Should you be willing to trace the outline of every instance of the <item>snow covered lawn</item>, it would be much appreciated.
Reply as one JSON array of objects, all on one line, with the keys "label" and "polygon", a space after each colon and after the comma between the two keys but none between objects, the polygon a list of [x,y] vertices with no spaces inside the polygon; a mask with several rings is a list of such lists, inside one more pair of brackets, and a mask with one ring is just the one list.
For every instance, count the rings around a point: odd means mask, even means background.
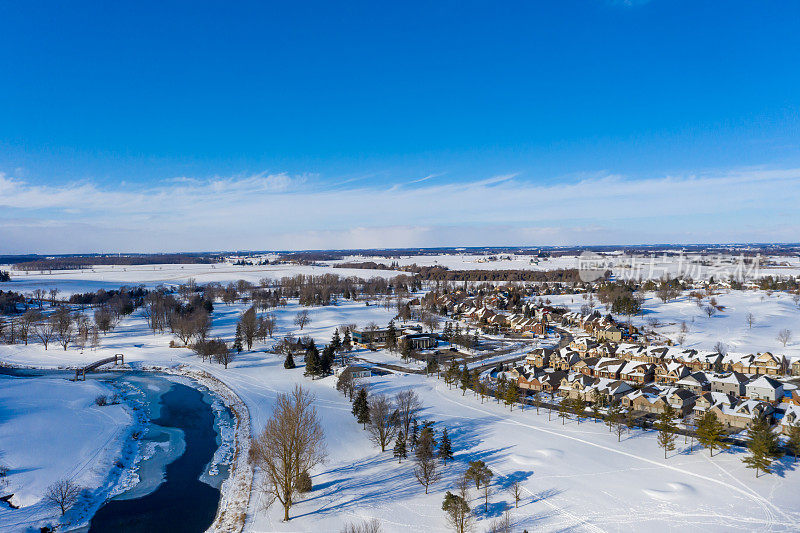
[{"label": "snow covered lawn", "polygon": [[0,462],[8,468],[8,485],[0,489],[3,495],[14,493],[13,502],[22,508],[16,510],[0,504],[0,531],[12,531],[44,520],[54,524],[61,511],[41,501],[49,484],[61,479],[68,479],[86,489],[75,509],[67,513],[65,520],[75,524],[85,520],[87,511],[95,502],[103,500],[121,472],[114,466],[121,453],[132,419],[123,405],[96,406],[95,397],[102,395],[110,396],[114,391],[109,387],[96,381],[71,382],[65,379],[46,377],[27,378],[0,376]]}]

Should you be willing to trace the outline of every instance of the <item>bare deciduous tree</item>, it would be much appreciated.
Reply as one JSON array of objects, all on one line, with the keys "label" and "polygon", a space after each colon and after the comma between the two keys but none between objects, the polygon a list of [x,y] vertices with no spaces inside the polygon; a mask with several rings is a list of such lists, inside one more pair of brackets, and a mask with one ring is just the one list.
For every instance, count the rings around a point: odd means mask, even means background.
[{"label": "bare deciduous tree", "polygon": [[324,435],[314,405],[315,397],[298,385],[291,393],[279,395],[272,415],[261,434],[252,442],[251,455],[256,465],[262,470],[265,482],[262,487],[268,505],[278,500],[284,508],[284,520],[288,521],[293,496],[298,491],[297,482],[301,472],[309,470],[325,460]]},{"label": "bare deciduous tree", "polygon": [[274,333],[277,321],[275,315],[270,313],[264,316],[262,323],[265,331],[271,339]]},{"label": "bare deciduous tree", "polygon": [[356,524],[354,523],[348,523],[342,528],[341,533],[380,533],[383,531],[380,523],[375,517]]},{"label": "bare deciduous tree", "polygon": [[438,317],[435,314],[428,312],[423,313],[421,323],[431,332],[433,332],[439,328],[440,322]]},{"label": "bare deciduous tree", "polygon": [[411,424],[413,420],[422,407],[422,403],[417,393],[409,389],[401,391],[395,395],[395,404],[398,414],[399,423],[403,436],[407,439],[411,428]]},{"label": "bare deciduous tree", "polygon": [[258,328],[258,322],[255,307],[249,307],[241,316],[239,320],[240,329],[241,329],[242,336],[247,346],[247,350],[251,350]]},{"label": "bare deciduous tree", "polygon": [[521,498],[522,488],[520,482],[515,480],[509,485],[507,489],[509,493],[514,500],[515,504],[515,508],[518,507],[519,502]]},{"label": "bare deciduous tree", "polygon": [[488,530],[488,533],[512,533],[512,523],[508,509],[507,508],[502,517],[496,519],[492,521]]},{"label": "bare deciduous tree", "polygon": [[301,331],[304,330],[302,329],[312,321],[307,310],[300,310],[295,316],[294,320],[294,324],[300,327]]},{"label": "bare deciduous tree", "polygon": [[397,433],[398,425],[398,412],[387,397],[383,395],[375,395],[370,399],[369,406],[369,421],[367,425],[367,430],[372,441],[377,445],[381,447],[381,452],[385,451],[387,446]]},{"label": "bare deciduous tree", "polygon": [[31,330],[36,322],[41,321],[41,313],[33,309],[29,309],[21,316],[18,322],[20,338],[26,346],[28,344],[28,340]]},{"label": "bare deciduous tree", "polygon": [[75,332],[75,323],[74,318],[69,309],[62,307],[50,316],[50,320],[54,325],[56,338],[66,352],[68,345],[72,342]]},{"label": "bare deciduous tree", "polygon": [[746,316],[746,321],[750,329],[751,328],[755,322],[755,318],[753,314],[752,313],[748,313]]},{"label": "bare deciduous tree", "polygon": [[423,430],[416,447],[414,460],[415,464],[413,471],[415,477],[419,483],[425,487],[425,495],[431,485],[440,479],[441,475],[434,455],[433,436],[430,430]]},{"label": "bare deciduous tree", "polygon": [[55,482],[47,488],[43,498],[46,502],[59,507],[63,516],[70,507],[75,504],[81,492],[81,488],[73,482],[67,479],[63,479]]},{"label": "bare deciduous tree", "polygon": [[55,337],[56,329],[52,320],[47,319],[39,322],[34,326],[34,334],[44,346],[45,350],[47,350],[49,342]]},{"label": "bare deciduous tree", "polygon": [[792,336],[792,332],[788,329],[782,329],[778,334],[776,338],[785,347],[787,343],[791,340]]}]

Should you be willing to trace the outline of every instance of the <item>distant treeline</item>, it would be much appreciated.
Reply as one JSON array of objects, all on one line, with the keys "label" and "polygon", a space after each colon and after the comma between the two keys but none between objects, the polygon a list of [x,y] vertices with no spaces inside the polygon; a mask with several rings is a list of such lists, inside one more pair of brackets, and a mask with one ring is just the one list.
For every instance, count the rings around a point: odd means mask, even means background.
[{"label": "distant treeline", "polygon": [[347,262],[334,265],[334,268],[369,269],[378,270],[400,270],[418,275],[421,280],[435,281],[482,282],[513,282],[517,281],[526,282],[581,282],[577,269],[532,270],[522,269],[496,270],[492,269],[478,270],[451,270],[447,267],[441,266],[420,266],[416,264],[405,266],[400,266],[395,263],[390,265],[368,261],[361,262]]},{"label": "distant treeline", "polygon": [[532,270],[450,270],[445,267],[438,266],[422,267],[413,264],[411,267],[403,267],[403,270],[413,272],[425,280],[434,281],[503,282],[565,282],[569,283],[581,281],[579,275],[578,269]]},{"label": "distant treeline", "polygon": [[292,262],[302,264],[308,264],[323,261],[329,261],[342,259],[344,255],[333,252],[310,251],[305,251],[301,252],[286,253],[279,256],[278,262]]},{"label": "distant treeline", "polygon": [[126,265],[179,264],[209,264],[221,262],[222,258],[218,256],[183,254],[154,254],[150,255],[118,256],[96,256],[62,257],[42,259],[17,263],[13,265],[15,269],[23,271],[54,270],[68,270],[85,269],[97,265]]},{"label": "distant treeline", "polygon": [[398,270],[400,269],[395,262],[391,265],[387,265],[382,263],[377,263],[373,261],[365,261],[361,262],[346,262],[333,265],[333,268],[367,269],[378,270]]}]

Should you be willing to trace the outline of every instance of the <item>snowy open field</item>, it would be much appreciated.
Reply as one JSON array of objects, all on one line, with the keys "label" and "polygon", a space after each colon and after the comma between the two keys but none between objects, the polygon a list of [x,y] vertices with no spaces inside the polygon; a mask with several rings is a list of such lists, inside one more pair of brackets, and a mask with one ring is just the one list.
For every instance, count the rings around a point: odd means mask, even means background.
[{"label": "snowy open field", "polygon": [[[226,283],[242,279],[257,284],[262,278],[273,279],[299,274],[318,275],[329,273],[344,276],[354,276],[367,279],[374,276],[389,277],[405,273],[400,271],[339,268],[332,268],[335,263],[369,261],[389,265],[394,262],[402,266],[416,264],[422,266],[445,266],[453,270],[496,269],[515,269],[542,270],[580,268],[580,261],[577,255],[547,258],[538,258],[527,255],[502,254],[494,255],[460,254],[442,254],[388,258],[373,256],[350,256],[340,260],[322,262],[319,266],[287,264],[252,266],[238,266],[228,263],[212,264],[113,266],[96,266],[92,269],[37,272],[26,273],[12,270],[12,265],[0,265],[0,270],[11,270],[13,280],[9,283],[0,283],[0,290],[30,291],[36,288],[58,288],[63,295],[105,289],[115,289],[122,285],[144,285],[148,287],[178,285],[193,277],[198,283],[218,282]],[[683,257],[655,255],[636,257],[609,255],[604,258],[604,268],[610,268],[614,276],[659,279],[665,274],[674,276],[680,273],[690,274],[694,279],[705,279],[713,275],[727,277],[726,272],[736,272],[738,258],[727,257],[715,266],[699,265],[699,256],[687,255]],[[800,275],[800,257],[773,256],[768,258],[773,265],[760,267],[758,274],[778,276]],[[715,257],[704,257],[703,260],[714,263]]]},{"label": "snowy open field", "polygon": [[[248,266],[239,266],[226,263],[218,264],[178,264],[119,266],[96,266],[91,269],[31,272],[12,271],[12,282],[0,283],[0,290],[10,290],[24,293],[37,288],[58,288],[62,296],[104,289],[117,289],[122,285],[134,286],[141,285],[150,288],[160,285],[177,286],[192,278],[199,284],[214,282],[226,283],[244,280],[257,285],[261,279],[265,278],[274,280],[299,274],[310,275],[336,274],[342,276],[355,276],[367,279],[374,276],[391,277],[401,273],[386,270],[344,269],[334,269],[329,266],[318,266],[289,264]],[[0,265],[0,270],[10,270],[12,265]]]},{"label": "snowy open field", "polygon": [[[739,256],[733,255],[720,256],[712,255],[701,256],[697,254],[675,255],[666,256],[662,253],[655,252],[651,254],[641,254],[633,256],[614,253],[603,255],[601,263],[604,269],[610,269],[615,277],[638,279],[659,279],[665,275],[676,276],[683,274],[688,275],[697,280],[706,279],[712,276],[727,278],[729,273],[735,273],[739,267]],[[580,268],[581,260],[577,254],[542,258],[529,255],[519,255],[511,253],[489,254],[456,254],[386,257],[354,255],[332,263],[371,261],[376,263],[390,265],[396,262],[400,267],[415,264],[422,266],[443,266],[453,270],[496,270],[505,269],[544,270]],[[800,274],[800,257],[792,256],[772,256],[761,258],[766,261],[757,271],[758,275],[793,276]],[[751,274],[750,266],[746,265],[742,271]]]},{"label": "snowy open field", "polygon": [[0,462],[8,468],[7,486],[0,487],[0,493],[15,495],[13,502],[22,508],[16,511],[0,504],[0,531],[15,531],[23,529],[24,525],[54,516],[54,509],[40,501],[48,486],[55,480],[70,479],[86,490],[79,505],[68,513],[67,520],[79,524],[89,508],[94,513],[93,501],[102,500],[111,492],[121,473],[113,466],[121,454],[133,418],[122,404],[98,407],[93,400],[100,395],[110,395],[115,392],[109,387],[96,381],[74,382],[59,378],[23,378],[0,376]]},{"label": "snowy open field", "polygon": [[[421,418],[436,420],[438,427],[446,426],[453,437],[457,460],[446,468],[444,477],[427,496],[412,476],[409,462],[398,465],[388,452],[381,454],[350,414],[350,403],[334,389],[334,378],[312,381],[302,376],[302,369],[284,370],[280,359],[259,351],[240,355],[227,370],[216,364],[203,364],[188,349],[167,348],[171,336],[150,334],[141,317],[134,313],[105,338],[97,352],[53,349],[44,352],[39,345],[0,347],[2,361],[52,366],[90,361],[121,350],[132,365],[185,363],[208,370],[226,383],[248,404],[254,431],[258,431],[268,417],[277,394],[300,382],[315,393],[326,436],[329,461],[314,472],[315,490],[292,508],[292,522],[281,523],[281,510],[260,511],[258,499],[252,500],[247,527],[249,531],[338,531],[345,522],[363,517],[379,517],[387,531],[447,530],[440,501],[468,460],[484,459],[495,472],[496,494],[490,498],[489,512],[480,512],[479,530],[484,530],[511,500],[501,487],[514,477],[523,481],[525,492],[520,508],[511,512],[517,528],[546,531],[622,531],[643,527],[656,531],[793,531],[800,519],[800,508],[796,496],[800,487],[800,475],[788,459],[782,460],[776,474],[757,478],[741,462],[742,450],[732,450],[709,460],[707,452],[688,453],[683,445],[665,461],[652,433],[635,432],[618,443],[602,424],[569,422],[565,426],[554,416],[551,422],[544,411],[509,412],[506,408],[449,389],[443,382],[417,375],[394,375],[370,378],[370,392],[392,394],[406,387],[418,391],[426,407]],[[389,315],[382,308],[348,303],[336,307],[312,309],[312,324],[305,329],[321,342],[327,340],[334,327],[343,323],[385,322]],[[231,336],[235,317],[244,307],[216,305],[213,334]],[[298,308],[294,303],[280,312],[277,336],[298,331],[289,318]],[[481,508],[477,493],[471,505]]]}]

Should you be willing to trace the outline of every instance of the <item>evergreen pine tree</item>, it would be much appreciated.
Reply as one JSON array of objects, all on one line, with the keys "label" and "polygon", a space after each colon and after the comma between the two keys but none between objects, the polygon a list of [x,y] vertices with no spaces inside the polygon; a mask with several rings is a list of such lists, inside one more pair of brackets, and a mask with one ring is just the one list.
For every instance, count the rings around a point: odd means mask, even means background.
[{"label": "evergreen pine tree", "polygon": [[332,369],[334,357],[334,350],[331,344],[328,344],[323,350],[322,354],[320,358],[320,363],[321,373],[323,376],[328,375],[332,372]]},{"label": "evergreen pine tree", "polygon": [[343,338],[342,345],[343,349],[349,352],[352,348],[352,341],[350,331],[349,329],[345,329],[344,340]]},{"label": "evergreen pine tree", "polygon": [[331,345],[333,348],[334,352],[340,350],[342,344],[338,329],[336,329],[334,333],[331,341]]},{"label": "evergreen pine tree", "polygon": [[675,414],[674,410],[669,405],[668,408],[660,414],[656,426],[658,432],[657,441],[660,447],[664,449],[664,457],[667,458],[667,452],[675,449],[675,443],[676,437],[675,432],[677,428],[673,421]]},{"label": "evergreen pine tree", "polygon": [[353,400],[351,412],[357,419],[363,407],[367,405],[367,394],[366,389],[360,388],[357,392]]},{"label": "evergreen pine tree", "polygon": [[798,454],[800,454],[800,425],[793,424],[789,426],[787,436],[786,447],[793,456],[796,463]]},{"label": "evergreen pine tree", "polygon": [[398,458],[398,463],[402,463],[402,459],[407,458],[407,452],[405,443],[405,439],[402,431],[399,431],[397,436],[395,445],[393,453],[394,457]]},{"label": "evergreen pine tree", "polygon": [[296,366],[292,355],[290,351],[286,356],[284,364],[284,368],[287,369],[292,369],[296,368]]},{"label": "evergreen pine tree", "polygon": [[393,321],[389,321],[386,338],[386,345],[390,351],[394,351],[397,346],[397,331]]},{"label": "evergreen pine tree", "polygon": [[418,441],[418,424],[416,418],[414,418],[413,421],[412,425],[412,429],[410,439],[410,444],[412,448],[416,448]]},{"label": "evergreen pine tree", "polygon": [[764,417],[757,417],[748,427],[747,433],[749,441],[747,446],[751,455],[742,459],[747,467],[755,469],[757,478],[760,470],[766,473],[771,473],[771,466],[773,461],[782,455],[779,449],[780,445],[777,435],[773,433],[769,423]]},{"label": "evergreen pine tree", "polygon": [[519,391],[518,384],[516,380],[510,380],[507,384],[504,393],[504,403],[508,406],[513,410],[513,405],[519,398]]},{"label": "evergreen pine tree", "polygon": [[355,405],[357,401],[357,413],[356,411],[357,422],[362,424],[364,430],[366,428],[366,424],[370,422],[369,410],[369,406],[368,402],[366,389],[363,388],[359,390],[359,394],[354,405]]},{"label": "evergreen pine tree", "polygon": [[438,454],[443,463],[446,465],[447,461],[453,459],[453,453],[451,443],[446,428],[444,428],[443,432],[439,446]]},{"label": "evergreen pine tree", "polygon": [[461,372],[460,379],[460,387],[462,391],[462,396],[464,396],[466,391],[469,387],[471,380],[471,374],[466,364],[465,364]]},{"label": "evergreen pine tree", "polygon": [[709,449],[712,457],[715,448],[722,450],[727,449],[728,445],[722,442],[724,427],[719,421],[714,413],[707,410],[697,425],[697,434],[698,442],[703,446]]},{"label": "evergreen pine tree", "polygon": [[237,323],[234,343],[233,348],[237,353],[241,353],[243,349],[242,340],[241,323]]},{"label": "evergreen pine tree", "polygon": [[309,375],[313,378],[322,374],[322,366],[319,355],[319,351],[312,340],[305,353],[305,359],[306,367],[305,374]]}]

